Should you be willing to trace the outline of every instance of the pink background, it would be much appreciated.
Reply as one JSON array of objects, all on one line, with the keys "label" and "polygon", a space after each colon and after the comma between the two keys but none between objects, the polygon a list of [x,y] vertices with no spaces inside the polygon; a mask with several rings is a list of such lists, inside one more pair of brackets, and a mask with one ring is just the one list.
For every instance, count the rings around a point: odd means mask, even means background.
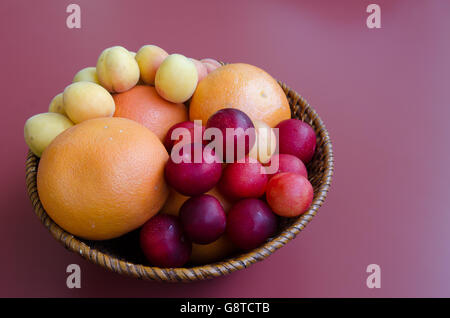
[{"label": "pink background", "polygon": [[[0,197],[2,219],[0,223],[0,296],[87,297],[101,296],[176,297],[332,297],[450,296],[450,194],[449,151],[450,85],[450,1],[331,1],[115,1],[111,0],[35,1],[2,0],[0,4],[1,56],[1,133],[2,143]],[[246,62],[259,66],[300,92],[317,110],[329,129],[336,157],[336,171],[328,198],[311,224],[293,241],[266,260],[224,278],[184,285],[152,283],[119,276],[92,264],[65,249],[53,239],[34,214],[26,193],[24,165],[27,149],[23,139],[23,123],[33,114],[46,111],[52,97],[62,91],[79,69],[94,65],[103,48],[120,44],[134,51],[144,44],[157,44],[172,53],[177,52],[195,58],[213,57],[230,62]],[[82,30],[70,30],[65,26],[66,6],[72,2],[80,4],[82,12]],[[66,265],[78,263],[82,271],[82,288],[72,290],[65,287]],[[382,10],[382,29],[368,29],[365,25],[367,4],[378,3]],[[382,271],[382,289],[366,288],[366,266],[372,263],[380,264]]]}]

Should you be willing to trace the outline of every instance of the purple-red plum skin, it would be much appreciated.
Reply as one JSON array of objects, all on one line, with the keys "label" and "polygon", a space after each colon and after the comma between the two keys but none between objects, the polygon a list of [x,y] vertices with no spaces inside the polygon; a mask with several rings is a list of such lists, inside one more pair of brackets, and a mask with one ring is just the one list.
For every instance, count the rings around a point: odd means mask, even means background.
[{"label": "purple-red plum skin", "polygon": [[[172,157],[174,156],[175,146],[165,167],[165,176],[167,183],[180,193],[187,196],[193,196],[202,194],[210,190],[216,185],[220,178],[222,173],[222,165],[211,149],[205,149],[204,145],[196,143],[183,145],[179,152],[184,161],[179,162],[175,162]],[[201,162],[194,162],[195,156],[195,148],[201,148],[196,150],[201,152]]]},{"label": "purple-red plum skin", "polygon": [[189,199],[181,206],[179,216],[187,237],[191,239],[192,242],[199,244],[208,244],[213,242],[219,238],[224,233],[226,225],[226,215],[224,210],[219,201],[215,197],[205,194],[204,195],[196,196]]},{"label": "purple-red plum skin", "polygon": [[152,265],[162,267],[181,267],[188,261],[191,253],[192,244],[187,237],[183,234],[182,227],[177,217],[165,214],[158,214],[145,223],[141,229],[140,234],[140,246],[145,256]]},{"label": "purple-red plum skin", "polygon": [[239,201],[231,208],[227,215],[227,225],[226,232],[231,241],[238,247],[244,250],[250,250],[259,246],[263,243],[270,237],[276,233],[277,225],[277,218],[268,205],[261,200],[252,198]]},{"label": "purple-red plum skin", "polygon": [[316,136],[314,131],[310,125],[298,119],[288,119],[281,122],[277,125],[279,137],[279,152],[283,154],[290,154],[295,156],[302,160],[305,165],[310,162],[314,154],[316,146]]}]

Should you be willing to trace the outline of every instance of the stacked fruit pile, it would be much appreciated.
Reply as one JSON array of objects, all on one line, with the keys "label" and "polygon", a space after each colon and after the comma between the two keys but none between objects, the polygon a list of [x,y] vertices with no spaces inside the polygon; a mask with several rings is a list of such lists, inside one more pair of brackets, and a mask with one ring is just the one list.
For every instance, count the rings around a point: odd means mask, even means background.
[{"label": "stacked fruit pile", "polygon": [[32,152],[40,158],[37,177],[38,193],[43,206],[50,217],[65,230],[79,237],[91,240],[105,240],[115,238],[139,228],[141,250],[153,266],[179,267],[189,262],[204,263],[220,260],[236,250],[249,250],[258,247],[276,233],[279,217],[295,217],[305,212],[312,202],[313,192],[305,166],[313,157],[316,145],[316,134],[308,124],[296,119],[290,119],[290,108],[283,90],[269,74],[250,64],[231,64],[223,66],[213,59],[194,60],[179,54],[169,54],[157,46],[145,45],[136,54],[118,46],[103,50],[95,67],[85,68],[76,74],[71,84],[51,101],[48,112],[31,117],[25,124],[25,139]]}]

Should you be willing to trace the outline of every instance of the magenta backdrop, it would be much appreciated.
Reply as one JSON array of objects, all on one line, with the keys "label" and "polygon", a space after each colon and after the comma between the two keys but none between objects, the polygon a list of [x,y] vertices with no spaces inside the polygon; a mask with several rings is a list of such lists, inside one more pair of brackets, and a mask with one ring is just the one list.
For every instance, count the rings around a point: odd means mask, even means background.
[{"label": "magenta backdrop", "polygon": [[[0,224],[0,296],[111,297],[333,297],[450,296],[450,213],[449,132],[450,105],[450,1],[293,1],[118,1],[108,0],[34,1],[2,0],[0,4],[2,116],[1,131],[2,144],[0,193],[2,220]],[[35,215],[26,193],[24,165],[27,149],[23,139],[24,121],[33,114],[46,111],[51,98],[64,88],[80,68],[95,65],[99,53],[107,46],[122,45],[134,51],[145,44],[156,44],[172,53],[178,52],[194,58],[212,57],[231,62],[247,62],[261,67],[302,94],[319,113],[329,129],[335,151],[336,165],[332,188],[324,205],[312,222],[296,239],[264,261],[220,279],[183,285],[139,281],[106,271],[66,250],[54,240]],[[67,5],[73,2],[81,5],[82,25],[81,30],[70,30],[65,25]],[[382,11],[382,29],[366,28],[366,6],[372,2],[379,3]],[[372,263],[380,264],[382,272],[382,289],[367,289],[365,267]],[[82,271],[82,288],[73,290],[66,288],[66,265],[78,263]]]}]

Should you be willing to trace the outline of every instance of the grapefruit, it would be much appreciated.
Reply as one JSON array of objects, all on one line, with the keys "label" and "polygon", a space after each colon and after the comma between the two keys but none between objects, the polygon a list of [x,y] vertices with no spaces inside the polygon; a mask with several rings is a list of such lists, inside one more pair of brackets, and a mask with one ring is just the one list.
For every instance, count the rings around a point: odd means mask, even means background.
[{"label": "grapefruit", "polygon": [[236,108],[244,112],[253,120],[260,120],[273,127],[283,120],[291,118],[290,107],[287,98],[279,84],[267,73],[258,67],[248,64],[238,63],[236,64],[229,64],[218,68],[210,73],[199,83],[190,103],[189,110],[190,120],[202,120],[204,125],[212,114],[223,108]]},{"label": "grapefruit", "polygon": [[164,179],[164,167],[169,155],[156,135],[142,125],[128,119],[120,118],[99,118],[85,121],[65,131],[56,137],[43,153],[38,167],[37,180],[38,193],[43,206],[50,217],[65,230],[79,237],[92,240],[103,240],[115,238],[139,227],[159,211],[166,201],[169,191]]},{"label": "grapefruit", "polygon": [[188,114],[185,105],[180,103],[178,104],[167,101],[158,95],[154,87],[142,85],[138,85],[127,91],[113,96],[116,107],[114,117],[121,117],[133,120],[143,125],[156,134],[161,141],[163,141],[169,129],[174,125],[180,122],[188,120]]}]

